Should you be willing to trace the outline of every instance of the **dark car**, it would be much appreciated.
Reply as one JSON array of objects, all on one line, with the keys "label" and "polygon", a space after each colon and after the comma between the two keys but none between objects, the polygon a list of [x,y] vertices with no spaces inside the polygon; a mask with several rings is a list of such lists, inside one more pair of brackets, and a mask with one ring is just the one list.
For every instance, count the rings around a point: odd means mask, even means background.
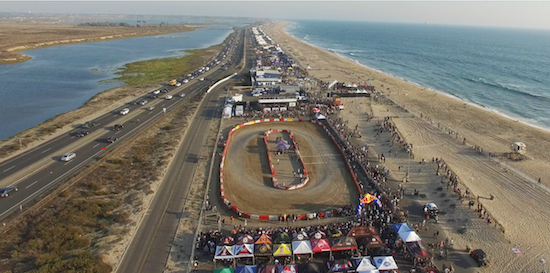
[{"label": "dark car", "polygon": [[107,141],[108,143],[112,143],[118,140],[118,138],[114,136],[112,136],[108,138]]},{"label": "dark car", "polygon": [[0,197],[8,197],[9,193],[12,192],[17,192],[18,190],[18,188],[16,187],[6,187],[8,188],[4,188],[0,189]]},{"label": "dark car", "polygon": [[475,260],[479,267],[480,266],[485,266],[487,265],[486,254],[483,250],[479,249],[475,249],[470,252],[470,256]]},{"label": "dark car", "polygon": [[119,130],[123,129],[123,125],[121,124],[115,124],[113,127],[114,130]]},{"label": "dark car", "polygon": [[87,135],[91,133],[90,132],[86,130],[82,130],[80,131],[75,135],[78,137],[82,137]]},{"label": "dark car", "polygon": [[93,127],[97,125],[97,123],[93,121],[88,121],[81,125],[82,128],[87,129],[91,127]]}]

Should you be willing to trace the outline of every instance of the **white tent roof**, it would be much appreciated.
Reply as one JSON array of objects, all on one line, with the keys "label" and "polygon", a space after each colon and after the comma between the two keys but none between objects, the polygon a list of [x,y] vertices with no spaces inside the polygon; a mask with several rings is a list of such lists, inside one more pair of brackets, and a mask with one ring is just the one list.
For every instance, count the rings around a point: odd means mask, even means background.
[{"label": "white tent roof", "polygon": [[325,116],[321,114],[317,114],[315,117],[317,118],[315,119],[322,120],[326,119],[326,117]]},{"label": "white tent roof", "polygon": [[379,271],[380,270],[396,270],[399,268],[398,267],[393,257],[391,256],[382,256],[380,257],[374,257],[374,259],[373,259]]},{"label": "white tent roof", "polygon": [[309,240],[306,240],[302,241],[293,241],[292,244],[292,250],[293,254],[310,254],[312,253],[312,249],[311,244]]},{"label": "white tent roof", "polygon": [[410,242],[421,241],[421,238],[415,233],[417,232],[411,231],[407,231],[409,232],[405,232],[399,233],[400,238],[404,241],[406,242]]},{"label": "white tent roof", "polygon": [[371,263],[370,257],[362,257],[356,269],[357,272],[362,272],[374,270],[377,270],[377,267]]}]

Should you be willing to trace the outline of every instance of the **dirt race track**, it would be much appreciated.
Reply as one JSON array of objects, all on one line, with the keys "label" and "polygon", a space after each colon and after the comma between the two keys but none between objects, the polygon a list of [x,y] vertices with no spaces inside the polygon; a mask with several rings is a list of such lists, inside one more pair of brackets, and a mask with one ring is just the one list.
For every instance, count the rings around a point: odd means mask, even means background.
[{"label": "dirt race track", "polygon": [[[234,132],[228,145],[224,169],[224,194],[231,203],[247,213],[262,215],[300,214],[323,211],[338,208],[344,205],[357,203],[358,197],[354,183],[342,157],[336,147],[320,126],[306,122],[272,122],[246,126]],[[273,188],[265,145],[263,141],[263,133],[270,129],[288,129],[292,131],[300,148],[301,153],[307,168],[310,173],[310,181],[304,188],[290,191]]]}]

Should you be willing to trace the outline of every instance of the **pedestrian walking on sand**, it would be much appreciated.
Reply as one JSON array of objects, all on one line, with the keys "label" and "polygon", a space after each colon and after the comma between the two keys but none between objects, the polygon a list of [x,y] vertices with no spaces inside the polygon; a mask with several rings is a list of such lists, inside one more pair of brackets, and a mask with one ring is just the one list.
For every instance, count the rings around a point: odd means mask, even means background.
[{"label": "pedestrian walking on sand", "polygon": [[277,159],[277,165],[279,165],[279,159]]},{"label": "pedestrian walking on sand", "polygon": [[296,171],[293,172],[293,177],[296,177]]}]

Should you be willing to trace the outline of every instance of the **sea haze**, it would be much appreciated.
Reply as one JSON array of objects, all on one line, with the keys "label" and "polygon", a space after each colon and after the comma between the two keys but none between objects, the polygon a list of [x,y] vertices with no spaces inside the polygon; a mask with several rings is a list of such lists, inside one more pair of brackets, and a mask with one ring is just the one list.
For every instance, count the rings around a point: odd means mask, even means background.
[{"label": "sea haze", "polygon": [[113,74],[126,63],[157,58],[180,56],[184,54],[181,50],[204,48],[221,43],[232,31],[231,25],[227,25],[189,32],[153,36],[129,38],[98,42],[66,45],[22,51],[22,53],[34,58],[22,63],[4,65],[0,65],[0,129],[0,139],[4,139],[22,131],[37,125],[58,114],[64,113],[78,108],[96,94],[123,84],[117,81],[103,81],[117,77]]},{"label": "sea haze", "polygon": [[335,53],[369,67],[422,86],[457,97],[465,101],[479,105],[493,111],[545,129],[550,128],[550,30],[540,30],[491,28],[428,25],[398,24],[359,22],[297,21],[287,26],[287,32],[304,41]]}]

